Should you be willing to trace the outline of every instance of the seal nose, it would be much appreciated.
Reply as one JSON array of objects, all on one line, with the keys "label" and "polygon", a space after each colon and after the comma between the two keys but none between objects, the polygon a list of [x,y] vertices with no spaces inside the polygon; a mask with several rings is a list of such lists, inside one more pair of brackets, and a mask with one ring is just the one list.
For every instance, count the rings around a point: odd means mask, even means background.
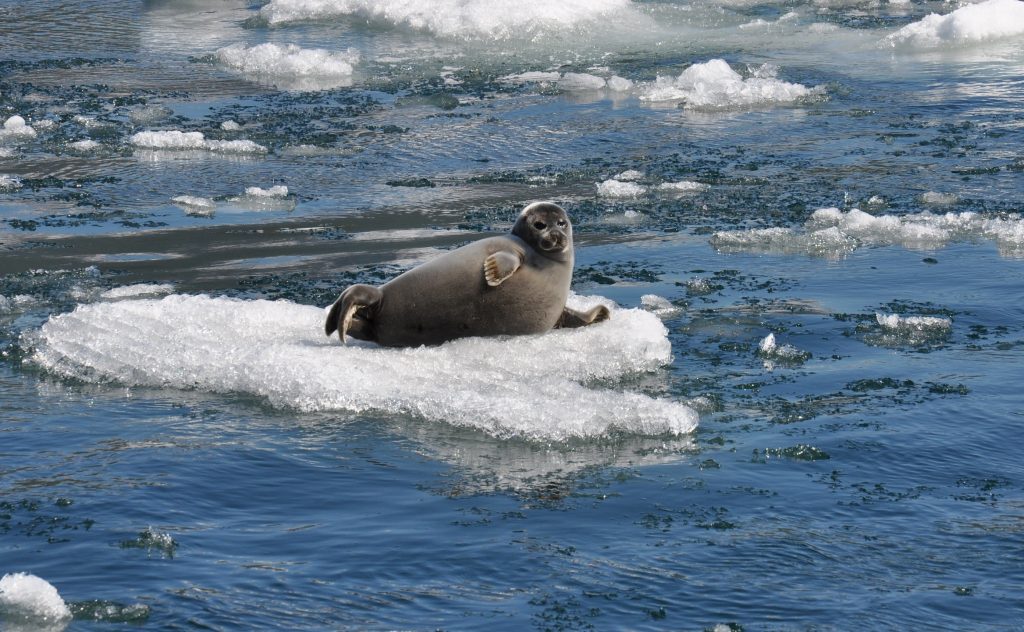
[{"label": "seal nose", "polygon": [[564,250],[567,242],[566,236],[564,232],[559,230],[550,230],[541,240],[541,248],[547,251],[559,251]]}]

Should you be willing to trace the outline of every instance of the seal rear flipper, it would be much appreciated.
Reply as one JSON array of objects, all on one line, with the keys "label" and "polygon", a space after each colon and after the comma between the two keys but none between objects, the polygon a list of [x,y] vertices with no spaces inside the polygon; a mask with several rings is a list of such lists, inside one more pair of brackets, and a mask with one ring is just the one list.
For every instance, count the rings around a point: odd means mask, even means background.
[{"label": "seal rear flipper", "polygon": [[[353,324],[353,319],[357,311],[362,308],[368,308],[372,311],[384,295],[379,288],[367,285],[357,284],[346,289],[332,306],[325,321],[325,334],[329,336],[337,331],[342,342],[347,344],[347,335]],[[357,328],[361,331],[367,330],[364,323]]]},{"label": "seal rear flipper", "polygon": [[598,305],[585,312],[581,312],[565,307],[561,316],[555,326],[555,328],[577,328],[604,321],[610,319],[610,311],[605,305]]},{"label": "seal rear flipper", "polygon": [[515,253],[508,251],[498,251],[488,256],[484,262],[484,275],[488,285],[492,287],[496,287],[509,278],[521,266],[522,262],[521,256]]}]

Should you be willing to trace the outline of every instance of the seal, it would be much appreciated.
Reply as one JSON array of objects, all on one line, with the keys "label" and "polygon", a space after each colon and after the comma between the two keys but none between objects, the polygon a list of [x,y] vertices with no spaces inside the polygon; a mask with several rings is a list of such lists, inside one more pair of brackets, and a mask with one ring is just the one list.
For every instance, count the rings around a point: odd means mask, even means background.
[{"label": "seal", "polygon": [[379,287],[361,284],[348,286],[331,307],[325,323],[325,333],[330,337],[336,330],[344,344],[348,337],[375,342],[385,347],[403,347],[440,344],[461,337],[539,334],[554,328],[575,328],[606,320],[611,316],[607,307],[597,306],[583,313],[566,307],[574,262],[572,227],[566,212],[556,204],[538,201],[524,208],[509,234],[482,239],[444,254],[404,273]]}]

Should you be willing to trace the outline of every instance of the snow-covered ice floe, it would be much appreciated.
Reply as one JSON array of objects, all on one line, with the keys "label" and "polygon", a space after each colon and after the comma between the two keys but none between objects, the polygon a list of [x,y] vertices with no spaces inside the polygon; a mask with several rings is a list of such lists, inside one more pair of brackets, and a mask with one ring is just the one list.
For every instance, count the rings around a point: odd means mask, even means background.
[{"label": "snow-covered ice floe", "polygon": [[[633,392],[587,387],[588,383],[658,369],[672,360],[667,330],[657,316],[640,309],[613,309],[611,320],[593,326],[511,338],[466,338],[430,348],[386,349],[367,343],[343,345],[323,335],[324,310],[284,301],[246,300],[174,294],[163,298],[83,304],[70,313],[51,317],[40,329],[26,336],[34,351],[29,361],[58,375],[89,381],[257,395],[275,406],[300,410],[403,415],[478,429],[499,437],[521,437],[546,441],[603,436],[613,433],[645,435],[683,435],[697,427],[698,414],[686,404]],[[607,300],[599,298],[572,296],[569,304],[581,310]]]},{"label": "snow-covered ice floe", "polygon": [[987,0],[976,4],[968,4],[944,15],[933,13],[918,21],[907,25],[883,39],[883,45],[899,48],[934,49],[941,48],[953,48],[983,44],[988,42],[1024,36],[1024,2],[1017,0]]}]

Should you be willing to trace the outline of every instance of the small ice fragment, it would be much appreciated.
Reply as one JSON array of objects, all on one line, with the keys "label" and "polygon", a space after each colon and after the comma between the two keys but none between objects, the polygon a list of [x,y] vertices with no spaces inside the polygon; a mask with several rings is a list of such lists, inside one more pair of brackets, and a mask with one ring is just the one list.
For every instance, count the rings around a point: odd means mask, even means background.
[{"label": "small ice fragment", "polygon": [[590,74],[582,73],[565,73],[558,82],[558,86],[564,90],[573,91],[599,90],[604,88],[607,84],[605,79]]},{"label": "small ice fragment", "polygon": [[630,182],[624,182],[614,179],[610,179],[597,184],[597,195],[604,197],[633,198],[641,196],[647,191],[644,186]]},{"label": "small ice fragment", "polygon": [[938,206],[946,206],[955,204],[959,199],[956,194],[944,193],[932,191],[928,191],[920,196],[920,199],[923,203]]},{"label": "small ice fragment", "polygon": [[628,170],[614,176],[614,179],[625,182],[629,182],[642,180],[644,177],[644,173],[638,170]]},{"label": "small ice fragment", "polygon": [[36,130],[27,124],[24,118],[18,115],[13,115],[4,122],[3,128],[0,132],[0,140],[8,139],[19,140],[24,140],[36,137]]},{"label": "small ice fragment", "polygon": [[268,189],[264,189],[259,187],[247,187],[245,190],[245,195],[251,197],[264,198],[273,197],[280,198],[287,197],[289,192],[288,187],[283,185],[275,185]]},{"label": "small ice fragment", "polygon": [[776,340],[774,334],[770,333],[760,342],[759,349],[760,353],[766,355],[771,354],[777,346]]},{"label": "small ice fragment", "polygon": [[617,92],[624,92],[632,89],[634,82],[620,76],[614,75],[606,81],[608,89]]},{"label": "small ice fragment", "polygon": [[175,287],[171,284],[134,284],[132,285],[117,287],[103,292],[100,297],[106,299],[118,299],[131,297],[161,295],[173,293]]},{"label": "small ice fragment", "polygon": [[228,120],[221,123],[220,128],[226,131],[237,131],[241,129],[241,125],[233,120]]},{"label": "small ice fragment", "polygon": [[8,192],[17,190],[22,187],[22,183],[19,177],[6,174],[0,174],[0,192]]},{"label": "small ice fragment", "polygon": [[665,298],[654,294],[641,295],[641,306],[648,311],[653,313],[661,318],[666,318],[671,317],[679,313],[682,310]]},{"label": "small ice fragment", "polygon": [[169,131],[149,131],[136,133],[130,139],[131,144],[144,149],[179,150],[193,150],[197,149],[225,153],[267,153],[267,148],[249,140],[207,140],[202,132],[183,132],[176,130]]},{"label": "small ice fragment", "polygon": [[886,329],[892,330],[939,331],[951,329],[953,323],[950,319],[941,317],[921,316],[902,316],[895,314],[888,314],[876,313],[876,319],[879,325]]},{"label": "small ice fragment", "polygon": [[658,190],[667,192],[680,193],[689,193],[702,192],[711,189],[709,185],[703,183],[692,181],[681,181],[677,182],[666,182],[659,185]]},{"label": "small ice fragment", "polygon": [[801,84],[785,82],[775,78],[776,67],[767,65],[757,70],[746,80],[723,59],[714,59],[707,62],[691,65],[676,78],[660,76],[653,84],[648,84],[640,98],[647,101],[682,101],[687,108],[714,110],[791,103],[807,97],[819,95],[824,92],[824,87],[808,88]]},{"label": "small ice fragment", "polygon": [[10,573],[0,578],[0,622],[4,623],[4,629],[29,630],[54,631],[63,630],[72,617],[72,613],[54,586],[42,578],[26,573]]},{"label": "small ice fragment", "polygon": [[99,142],[89,139],[85,139],[79,141],[73,142],[68,145],[69,148],[75,151],[82,152],[89,152],[94,150],[100,146]]},{"label": "small ice fragment", "polygon": [[201,216],[212,216],[216,208],[215,202],[211,199],[202,197],[187,195],[183,195],[172,198],[172,202],[185,210],[187,214]]}]

